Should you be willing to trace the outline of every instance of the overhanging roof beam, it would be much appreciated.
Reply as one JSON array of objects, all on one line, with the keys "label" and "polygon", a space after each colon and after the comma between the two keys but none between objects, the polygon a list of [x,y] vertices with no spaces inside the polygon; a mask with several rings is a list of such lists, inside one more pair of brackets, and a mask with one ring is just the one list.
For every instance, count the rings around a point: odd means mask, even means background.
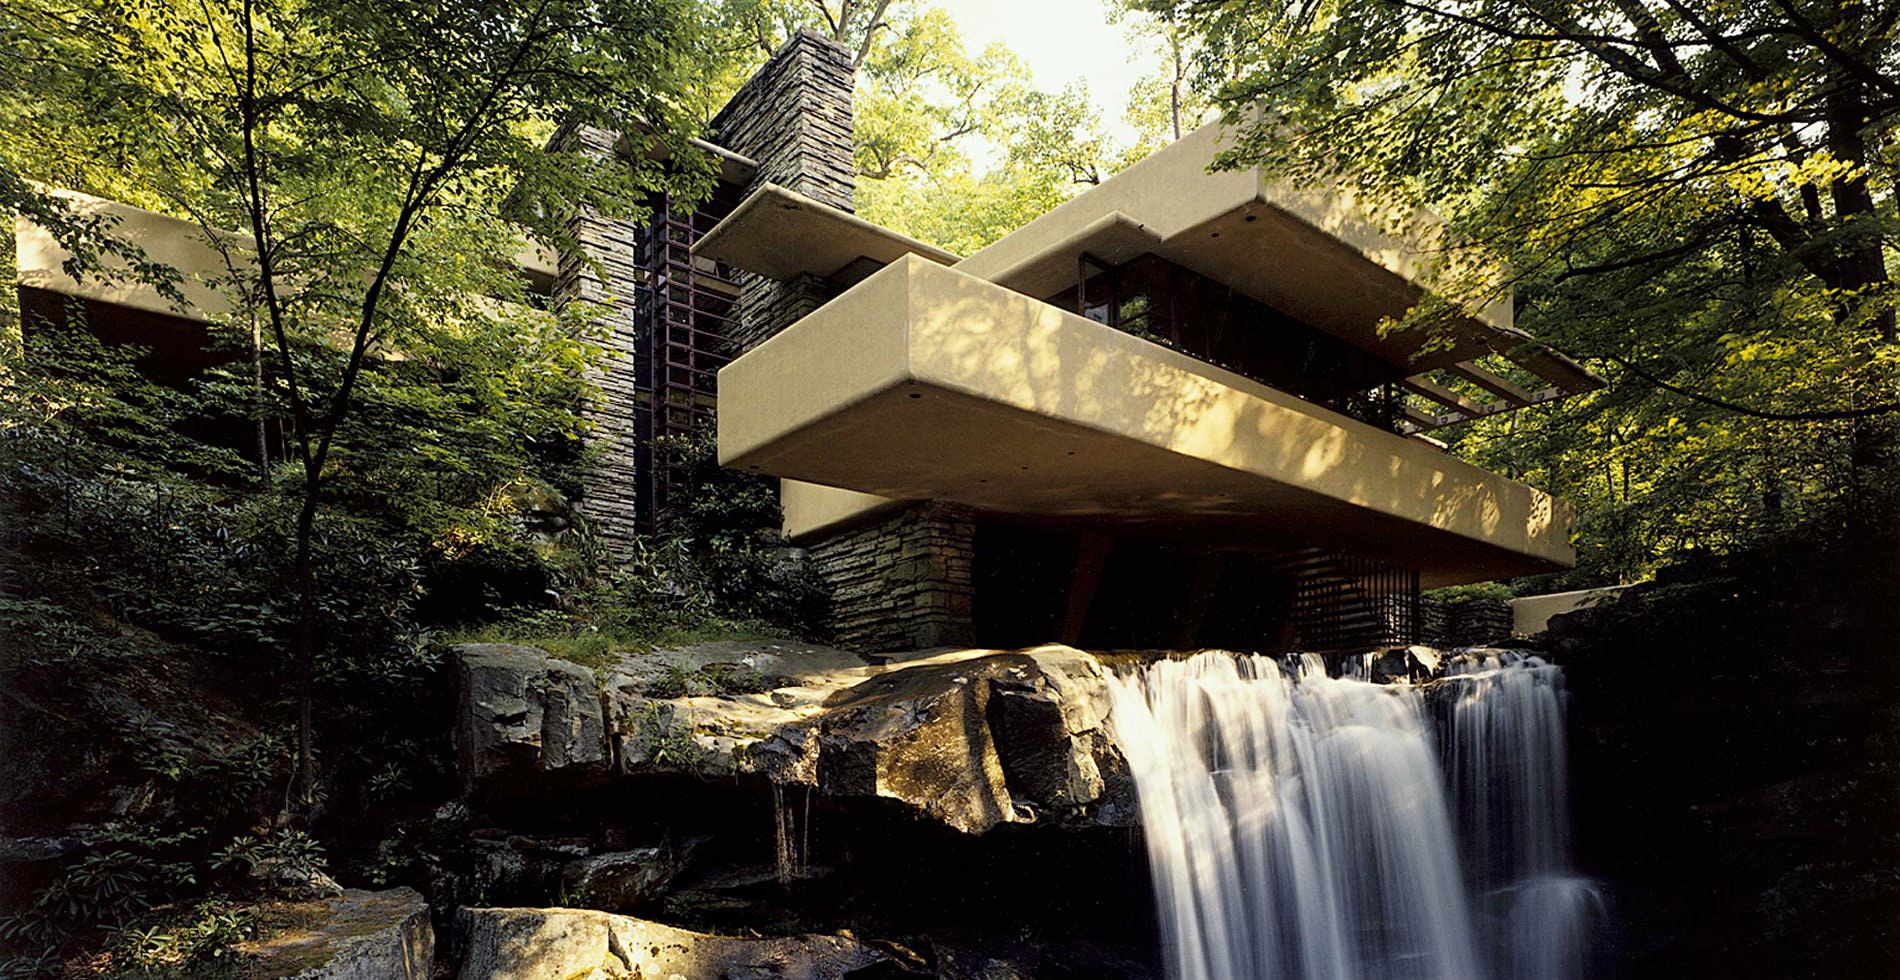
[{"label": "overhanging roof beam", "polygon": [[1487,414],[1510,406],[1500,403],[1488,404],[1480,403],[1423,376],[1418,376],[1404,379],[1402,385],[1407,389],[1445,406],[1457,410],[1470,417]]},{"label": "overhanging roof beam", "polygon": [[1602,381],[1579,364],[1565,355],[1544,348],[1532,348],[1501,352],[1505,358],[1546,381],[1568,395],[1594,390],[1603,386]]},{"label": "overhanging roof beam", "polygon": [[1483,389],[1518,406],[1530,405],[1534,399],[1532,393],[1506,378],[1485,369],[1472,361],[1463,361],[1448,367],[1449,371]]}]

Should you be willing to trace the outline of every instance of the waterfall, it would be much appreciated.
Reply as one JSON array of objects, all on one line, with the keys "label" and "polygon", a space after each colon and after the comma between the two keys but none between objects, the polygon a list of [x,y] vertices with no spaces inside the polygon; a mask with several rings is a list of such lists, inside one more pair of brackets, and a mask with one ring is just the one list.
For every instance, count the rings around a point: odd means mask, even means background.
[{"label": "waterfall", "polygon": [[1498,977],[1575,978],[1586,971],[1591,928],[1605,918],[1602,898],[1594,883],[1572,872],[1570,826],[1562,670],[1533,655],[1484,652],[1454,658],[1432,692],[1441,723],[1448,782],[1460,804],[1460,841],[1480,923]]},{"label": "waterfall", "polygon": [[[1568,871],[1563,801],[1538,797],[1562,783],[1561,685],[1555,669],[1539,662],[1498,660],[1464,668],[1430,701],[1420,688],[1329,677],[1319,657],[1294,658],[1284,667],[1270,658],[1209,652],[1183,660],[1164,660],[1111,680],[1112,722],[1135,781],[1171,976],[1178,980],[1569,980],[1581,974],[1585,912],[1593,898]],[[1450,712],[1442,751],[1434,711]],[[1535,748],[1520,748],[1518,737],[1551,740]],[[1460,793],[1456,810],[1446,796],[1447,784]]]},{"label": "waterfall", "polygon": [[787,798],[785,785],[773,781],[772,786],[774,821],[775,871],[778,884],[788,886],[795,881],[808,875],[811,794],[809,785],[804,787],[802,817]]}]

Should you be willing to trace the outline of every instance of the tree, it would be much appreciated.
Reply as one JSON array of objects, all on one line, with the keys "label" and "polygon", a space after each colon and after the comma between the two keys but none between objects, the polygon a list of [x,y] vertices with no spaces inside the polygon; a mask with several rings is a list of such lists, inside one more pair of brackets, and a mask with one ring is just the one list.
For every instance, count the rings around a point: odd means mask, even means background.
[{"label": "tree", "polygon": [[[1885,253],[1895,227],[1891,126],[1900,106],[1894,4],[1795,0],[1735,6],[1688,0],[1615,0],[1562,4],[1517,0],[1380,0],[1376,3],[1153,0],[1139,5],[1182,24],[1199,47],[1197,82],[1214,94],[1238,136],[1223,165],[1261,165],[1289,181],[1351,182],[1373,196],[1437,208],[1469,235],[1465,253],[1503,258],[1518,296],[1520,322],[1544,342],[1592,364],[1612,380],[1611,390],[1529,418],[1479,422],[1454,435],[1461,448],[1579,495],[1586,505],[1587,546],[1633,555],[1623,572],[1640,571],[1650,547],[1722,545],[1832,501],[1881,504],[1897,408],[1894,295]],[[1454,302],[1482,302],[1484,287],[1474,279]]]},{"label": "tree", "polygon": [[[688,197],[704,191],[709,176],[687,144],[704,112],[692,101],[693,83],[708,61],[702,11],[688,0],[541,0],[443,3],[342,0],[226,0],[218,3],[112,2],[82,7],[28,0],[6,6],[7,22],[83,57],[88,71],[32,98],[47,99],[41,125],[136,148],[122,158],[123,180],[214,234],[243,228],[250,240],[220,283],[269,337],[271,398],[287,417],[297,485],[289,587],[297,610],[289,644],[298,679],[298,794],[307,806],[314,788],[310,690],[321,622],[313,554],[320,512],[332,504],[332,473],[370,433],[355,425],[365,409],[364,378],[400,361],[409,346],[444,342],[443,326],[514,316],[527,298],[512,257],[526,242],[570,246],[562,219],[582,206],[633,214],[649,190],[664,188]],[[636,133],[631,151],[615,159],[592,158],[577,145],[547,143],[563,126],[594,124]],[[643,141],[664,142],[669,153],[644,153]]]},{"label": "tree", "polygon": [[1162,63],[1156,73],[1137,82],[1128,95],[1127,119],[1139,134],[1136,146],[1131,151],[1137,158],[1176,140],[1204,122],[1211,108],[1205,94],[1191,84],[1190,74],[1196,55],[1192,36],[1170,10],[1148,11],[1139,0],[1113,0],[1105,5],[1110,22],[1127,24],[1130,39],[1151,41]]},{"label": "tree", "polygon": [[1028,90],[1028,69],[1000,43],[973,54],[967,50],[951,15],[922,0],[835,0],[820,3],[807,0],[728,0],[722,11],[732,65],[723,76],[734,87],[799,30],[812,30],[851,49],[858,78],[855,106],[856,163],[860,177],[876,180],[950,172],[969,162],[963,146],[993,133],[997,119],[1014,116],[1013,104]]},{"label": "tree", "polygon": [[896,30],[886,15],[893,0],[810,0],[802,3],[767,0],[727,0],[724,6],[724,20],[759,61],[769,57],[799,29],[816,30],[830,39],[846,46],[854,52],[853,68],[862,67],[883,36]]}]

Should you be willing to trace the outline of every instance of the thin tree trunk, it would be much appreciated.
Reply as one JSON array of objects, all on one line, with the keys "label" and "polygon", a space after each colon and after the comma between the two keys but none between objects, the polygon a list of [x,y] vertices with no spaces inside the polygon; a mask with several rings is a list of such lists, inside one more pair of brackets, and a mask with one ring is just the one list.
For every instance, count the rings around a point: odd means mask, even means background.
[{"label": "thin tree trunk", "polygon": [[260,488],[268,489],[270,481],[270,454],[265,406],[264,367],[261,325],[254,313],[251,318],[253,405],[255,420],[255,432]]},{"label": "thin tree trunk", "polygon": [[1170,90],[1170,109],[1173,138],[1178,141],[1182,135],[1181,108],[1181,91],[1184,69],[1182,62],[1181,43],[1176,29],[1170,28],[1170,43],[1172,55],[1172,78]]}]

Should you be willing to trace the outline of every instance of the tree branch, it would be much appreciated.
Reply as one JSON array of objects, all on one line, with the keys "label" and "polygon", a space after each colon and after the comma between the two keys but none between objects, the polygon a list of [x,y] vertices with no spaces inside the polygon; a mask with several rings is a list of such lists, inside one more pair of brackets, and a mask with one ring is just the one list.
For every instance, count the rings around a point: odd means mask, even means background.
[{"label": "tree branch", "polygon": [[1643,368],[1627,358],[1612,354],[1590,356],[1586,359],[1604,360],[1614,363],[1651,385],[1697,402],[1749,417],[1773,421],[1843,421],[1873,417],[1900,412],[1900,402],[1889,402],[1857,409],[1796,411],[1792,412],[1758,409],[1715,396],[1700,393],[1670,382]]}]

